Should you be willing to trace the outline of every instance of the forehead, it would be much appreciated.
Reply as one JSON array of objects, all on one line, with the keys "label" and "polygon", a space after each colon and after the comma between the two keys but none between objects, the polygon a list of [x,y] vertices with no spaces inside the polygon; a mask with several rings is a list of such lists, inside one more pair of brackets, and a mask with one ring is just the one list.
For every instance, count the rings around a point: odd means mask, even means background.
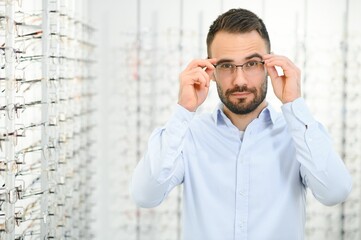
[{"label": "forehead", "polygon": [[219,31],[215,36],[210,48],[212,58],[228,58],[236,60],[241,60],[250,55],[256,53],[262,55],[267,53],[267,49],[265,40],[261,38],[261,37],[257,31],[253,31],[248,33],[230,33],[223,31]]}]

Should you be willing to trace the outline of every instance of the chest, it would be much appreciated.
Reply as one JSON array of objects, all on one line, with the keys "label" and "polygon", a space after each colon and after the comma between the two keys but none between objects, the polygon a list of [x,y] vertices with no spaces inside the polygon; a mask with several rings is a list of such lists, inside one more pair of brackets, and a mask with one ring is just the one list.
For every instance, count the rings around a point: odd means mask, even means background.
[{"label": "chest", "polygon": [[212,186],[212,189],[221,190],[227,190],[231,193],[237,188],[237,184],[248,182],[257,187],[268,189],[268,186],[281,186],[280,183],[291,180],[293,181],[297,180],[299,165],[295,157],[296,156],[294,146],[291,138],[285,129],[276,131],[272,131],[272,129],[266,129],[265,131],[254,134],[246,131],[241,142],[240,134],[236,132],[209,133],[203,134],[203,138],[195,137],[195,141],[189,142],[187,148],[193,149],[185,154],[185,178],[194,184],[202,188]]}]

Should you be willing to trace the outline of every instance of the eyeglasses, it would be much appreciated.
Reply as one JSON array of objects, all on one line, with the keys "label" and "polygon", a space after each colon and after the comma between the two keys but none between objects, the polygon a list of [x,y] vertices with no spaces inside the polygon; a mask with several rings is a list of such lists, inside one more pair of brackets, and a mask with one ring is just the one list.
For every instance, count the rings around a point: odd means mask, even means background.
[{"label": "eyeglasses", "polygon": [[229,78],[234,77],[236,73],[236,70],[239,66],[243,71],[246,77],[254,77],[259,75],[264,72],[264,61],[250,61],[240,65],[232,64],[234,63],[224,62],[219,64],[215,64],[214,67],[215,67],[216,77],[219,79],[225,79]]}]

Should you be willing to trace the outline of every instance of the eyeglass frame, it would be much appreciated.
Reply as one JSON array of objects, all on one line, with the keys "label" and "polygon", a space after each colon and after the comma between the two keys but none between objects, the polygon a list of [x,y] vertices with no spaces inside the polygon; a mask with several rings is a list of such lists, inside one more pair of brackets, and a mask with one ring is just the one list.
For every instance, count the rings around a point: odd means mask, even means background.
[{"label": "eyeglass frame", "polygon": [[221,65],[222,64],[226,64],[224,63],[229,64],[235,66],[235,70],[230,74],[234,74],[234,71],[235,73],[237,69],[239,66],[246,75],[248,74],[245,72],[244,71],[243,66],[250,63],[250,62],[254,62],[258,64],[256,65],[262,64],[264,67],[265,61],[263,60],[257,61],[253,60],[249,60],[251,61],[248,61],[242,64],[236,64],[229,62],[223,62],[215,64],[212,64],[215,68],[217,72],[217,66]]}]

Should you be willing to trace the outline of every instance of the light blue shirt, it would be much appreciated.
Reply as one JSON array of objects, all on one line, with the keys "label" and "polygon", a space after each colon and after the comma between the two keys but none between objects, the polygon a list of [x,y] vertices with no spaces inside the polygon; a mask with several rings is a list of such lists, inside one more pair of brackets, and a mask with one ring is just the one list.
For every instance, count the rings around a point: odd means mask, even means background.
[{"label": "light blue shirt", "polygon": [[131,194],[135,202],[141,207],[154,207],[160,204],[177,184],[184,183],[183,234],[185,240],[304,240],[306,188],[310,188],[315,198],[325,205],[334,205],[344,201],[351,191],[352,180],[343,162],[334,150],[329,136],[321,124],[314,120],[303,99],[299,98],[292,102],[282,106],[282,113],[277,112],[269,105],[247,127],[244,133],[240,132],[223,113],[221,104],[212,114],[195,114],[177,105],[173,115],[164,127],[154,131],[150,138],[148,148],[144,156],[135,169],[131,185]]}]

